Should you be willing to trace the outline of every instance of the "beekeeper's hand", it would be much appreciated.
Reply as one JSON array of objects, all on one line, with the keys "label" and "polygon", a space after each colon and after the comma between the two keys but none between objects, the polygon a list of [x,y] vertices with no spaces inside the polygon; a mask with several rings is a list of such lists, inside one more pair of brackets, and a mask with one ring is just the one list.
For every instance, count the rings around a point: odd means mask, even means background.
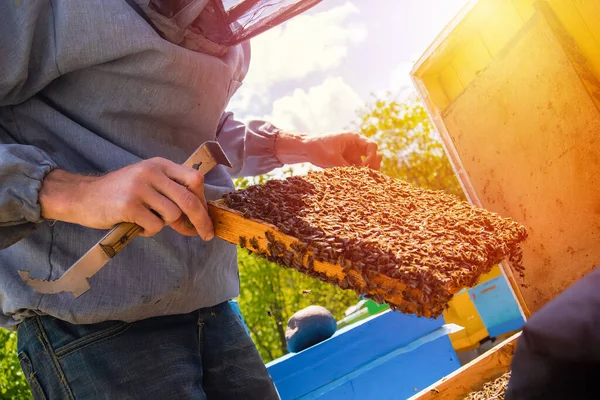
[{"label": "beekeeper's hand", "polygon": [[278,160],[284,164],[291,164],[308,162],[318,167],[325,168],[340,166],[366,166],[378,170],[381,164],[382,157],[377,151],[377,144],[356,132],[345,131],[341,132],[312,135],[289,133],[284,132],[280,133],[276,141],[275,149]]},{"label": "beekeeper's hand", "polygon": [[[180,165],[162,158],[155,158],[139,162],[102,176],[91,176],[77,175],[58,169],[53,170],[43,180],[39,195],[42,217],[46,219],[63,221],[97,229],[107,229],[121,222],[135,223],[143,228],[141,235],[152,236],[168,225],[180,234],[190,236],[199,235],[205,240],[209,240],[214,236],[212,223],[208,215],[206,202],[204,196],[204,180],[202,175],[192,168]],[[188,217],[194,227],[186,224]]]}]

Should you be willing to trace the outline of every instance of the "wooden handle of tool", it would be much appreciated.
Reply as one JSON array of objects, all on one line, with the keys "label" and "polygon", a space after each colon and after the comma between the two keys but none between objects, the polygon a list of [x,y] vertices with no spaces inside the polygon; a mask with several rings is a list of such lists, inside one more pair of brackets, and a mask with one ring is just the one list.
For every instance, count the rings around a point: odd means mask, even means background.
[{"label": "wooden handle of tool", "polygon": [[124,222],[116,225],[100,242],[100,246],[107,255],[112,258],[118,253],[135,237],[141,232],[143,228],[137,224]]}]

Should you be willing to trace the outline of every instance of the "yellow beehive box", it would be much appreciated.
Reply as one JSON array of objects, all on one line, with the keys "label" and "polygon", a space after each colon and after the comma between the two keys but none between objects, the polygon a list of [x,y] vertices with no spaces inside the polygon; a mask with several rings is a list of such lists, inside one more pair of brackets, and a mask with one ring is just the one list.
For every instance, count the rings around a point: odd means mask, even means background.
[{"label": "yellow beehive box", "polygon": [[487,329],[478,312],[467,291],[463,291],[453,297],[449,304],[449,308],[442,314],[446,323],[453,323],[463,327],[460,331],[452,333],[449,336],[454,350],[458,352],[462,352],[476,349],[480,346],[480,342],[484,339],[489,336]]},{"label": "yellow beehive box", "polygon": [[525,278],[519,278],[507,263],[503,267],[526,315],[537,310],[576,280],[600,264],[600,53],[600,2],[596,0],[481,0],[469,4],[428,49],[412,70],[412,78],[442,137],[446,151],[469,199],[472,203],[519,221],[527,226],[530,235],[524,246]]}]

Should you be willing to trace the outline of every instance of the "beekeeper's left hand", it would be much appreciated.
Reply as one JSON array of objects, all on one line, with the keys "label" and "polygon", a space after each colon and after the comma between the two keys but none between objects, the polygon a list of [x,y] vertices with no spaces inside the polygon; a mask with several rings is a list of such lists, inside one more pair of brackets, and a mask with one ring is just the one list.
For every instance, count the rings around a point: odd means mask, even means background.
[{"label": "beekeeper's left hand", "polygon": [[278,137],[275,146],[276,156],[282,164],[292,164],[308,162],[318,167],[325,168],[340,166],[367,166],[373,169],[379,170],[382,158],[378,151],[377,144],[364,136],[352,131],[344,131],[340,132],[312,135],[281,132]]}]

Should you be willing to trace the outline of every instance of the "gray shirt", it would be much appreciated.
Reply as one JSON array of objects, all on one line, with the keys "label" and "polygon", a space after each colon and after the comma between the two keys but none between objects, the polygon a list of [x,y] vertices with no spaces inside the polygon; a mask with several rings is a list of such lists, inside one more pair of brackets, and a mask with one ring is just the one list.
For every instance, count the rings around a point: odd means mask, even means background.
[{"label": "gray shirt", "polygon": [[46,314],[74,323],[92,323],[108,320],[132,321],[155,316],[188,312],[220,303],[238,295],[239,285],[235,246],[216,238],[206,243],[198,237],[184,237],[167,228],[152,238],[138,237],[90,280],[92,289],[76,300],[71,293],[44,295],[35,292],[21,281],[17,270],[30,270],[33,278],[56,279],[103,236],[104,232],[64,222],[49,223],[41,219],[38,193],[44,176],[55,168],[83,174],[106,173],[151,157],[164,157],[180,164],[203,142],[218,139],[234,165],[233,170],[218,166],[205,177],[206,199],[216,199],[233,188],[231,177],[265,173],[281,165],[274,155],[274,143],[278,130],[267,122],[253,121],[246,126],[234,120],[224,109],[246,73],[249,60],[248,44],[233,47],[222,58],[190,50],[163,39],[144,18],[123,0],[27,0],[0,2],[0,249],[0,316],[0,326],[9,327],[34,314]]}]

